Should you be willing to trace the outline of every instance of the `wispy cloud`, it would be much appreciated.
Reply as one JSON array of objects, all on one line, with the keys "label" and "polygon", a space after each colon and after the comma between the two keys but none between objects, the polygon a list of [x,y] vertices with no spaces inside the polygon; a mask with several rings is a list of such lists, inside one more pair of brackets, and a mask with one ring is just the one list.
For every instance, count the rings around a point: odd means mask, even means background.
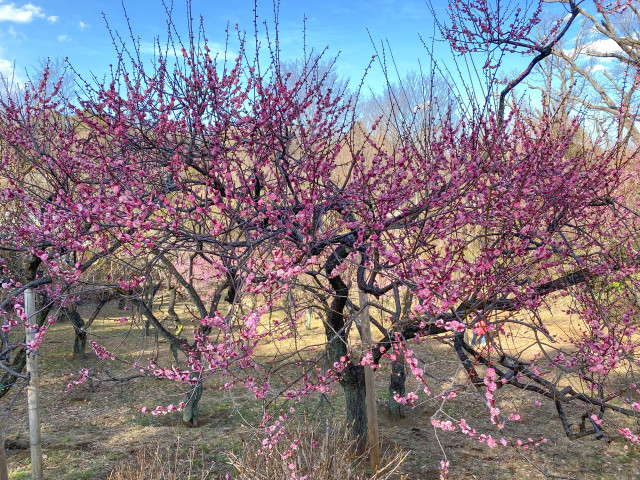
[{"label": "wispy cloud", "polygon": [[[150,55],[158,55],[158,45],[152,42],[146,41],[140,42],[140,47],[139,49],[141,54]],[[175,56],[173,50],[169,49],[167,53],[168,56]],[[165,54],[164,48],[161,48],[162,54]]]},{"label": "wispy cloud", "polygon": [[41,7],[28,3],[19,7],[14,3],[4,3],[4,0],[0,0],[0,22],[5,21],[19,23],[29,23],[38,18],[43,18],[51,23],[55,23],[59,18],[56,16],[46,16]]},{"label": "wispy cloud", "polygon": [[67,42],[71,41],[71,39],[68,35],[64,34],[61,34],[60,36],[59,34],[57,38],[58,42]]},{"label": "wispy cloud", "polygon": [[4,31],[0,31],[0,42],[3,40],[8,41],[10,36],[11,41],[21,42],[27,39],[27,35],[23,32],[21,28],[15,28],[11,25]]},{"label": "wispy cloud", "polygon": [[78,28],[82,31],[83,31],[90,26],[91,25],[89,25],[82,21],[79,21],[78,26]]}]

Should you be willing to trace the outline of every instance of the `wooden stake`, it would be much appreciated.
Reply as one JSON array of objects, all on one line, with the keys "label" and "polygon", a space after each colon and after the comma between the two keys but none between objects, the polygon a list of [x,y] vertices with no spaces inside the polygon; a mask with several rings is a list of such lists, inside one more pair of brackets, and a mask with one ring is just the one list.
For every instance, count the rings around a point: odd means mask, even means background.
[{"label": "wooden stake", "polygon": [[[377,473],[380,463],[380,451],[379,438],[374,370],[370,366],[365,366],[365,381],[366,403],[368,438],[368,445],[370,454],[371,468],[373,474]],[[371,350],[371,344],[370,317],[368,302],[368,294],[359,290],[359,297],[361,318],[362,342],[363,349],[365,354]]]},{"label": "wooden stake", "polygon": [[[29,383],[27,390],[31,455],[32,475],[32,480],[43,480],[42,444],[41,435],[41,427],[39,411],[39,388],[37,358],[37,350],[28,350],[26,367],[29,378]],[[29,324],[36,324],[35,293],[33,289],[29,288],[24,292],[25,300],[25,306],[26,322]],[[35,340],[36,333],[36,329],[25,327],[26,343],[29,344]]]},{"label": "wooden stake", "polygon": [[8,480],[8,470],[5,449],[5,445],[4,428],[0,425],[0,480]]}]

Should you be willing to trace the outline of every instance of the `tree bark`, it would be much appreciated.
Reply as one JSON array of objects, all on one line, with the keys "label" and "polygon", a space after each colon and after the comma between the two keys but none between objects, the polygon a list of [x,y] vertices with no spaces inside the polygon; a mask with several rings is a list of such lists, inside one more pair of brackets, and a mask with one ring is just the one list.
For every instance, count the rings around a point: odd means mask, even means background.
[{"label": "tree bark", "polygon": [[75,359],[82,359],[86,357],[86,350],[87,334],[85,330],[77,331],[76,330],[76,334],[74,342],[73,357]]},{"label": "tree bark", "polygon": [[406,378],[404,361],[395,360],[392,365],[392,372],[390,377],[389,394],[389,412],[392,418],[397,419],[404,418],[405,415],[404,406],[396,401],[394,397],[397,394],[404,397],[405,391],[405,382]]},{"label": "tree bark", "polygon": [[183,423],[189,427],[197,427],[198,425],[199,411],[198,404],[202,395],[202,384],[199,380],[198,383],[192,386],[190,390],[185,396],[183,412]]},{"label": "tree bark", "polygon": [[86,326],[85,322],[77,311],[75,305],[71,305],[71,306],[64,308],[62,312],[70,321],[74,329],[75,336],[74,340],[73,355],[73,359],[81,359],[85,358],[86,352],[85,352],[87,337],[87,333],[85,327]]},{"label": "tree bark", "polygon": [[[344,312],[348,297],[349,289],[340,276],[331,276],[333,269],[339,265],[349,253],[344,246],[339,246],[331,255],[324,266],[331,285],[335,293],[327,317],[325,325],[325,332],[327,340],[327,356],[330,365],[341,361],[341,357],[348,357],[347,346],[347,333],[345,329]],[[362,452],[366,451],[367,438],[366,401],[364,367],[350,362],[342,372],[340,381],[345,394],[347,421],[351,429],[352,438],[357,442],[358,451]]]},{"label": "tree bark", "polygon": [[[159,280],[154,286],[152,277],[147,293],[146,297],[142,300],[153,308],[155,300],[156,295],[162,286],[162,280]],[[150,332],[151,323],[149,319],[145,320],[144,330],[145,336],[149,336]]]},{"label": "tree bark", "polygon": [[169,297],[167,310],[169,319],[175,322],[179,322],[179,317],[175,311],[175,307],[177,294],[177,286],[174,285],[169,287]]},{"label": "tree bark", "polygon": [[[5,372],[0,379],[0,398],[7,394],[19,378],[9,372]],[[15,355],[11,364],[10,363],[10,368],[15,372],[22,373],[26,365],[26,352],[24,349],[20,349]]]},{"label": "tree bark", "polygon": [[355,366],[350,363],[348,367],[343,372],[341,383],[345,394],[346,406],[347,422],[352,430],[352,438],[357,441],[357,450],[362,453],[366,451],[368,433],[366,407],[366,397],[364,367],[360,366]]}]

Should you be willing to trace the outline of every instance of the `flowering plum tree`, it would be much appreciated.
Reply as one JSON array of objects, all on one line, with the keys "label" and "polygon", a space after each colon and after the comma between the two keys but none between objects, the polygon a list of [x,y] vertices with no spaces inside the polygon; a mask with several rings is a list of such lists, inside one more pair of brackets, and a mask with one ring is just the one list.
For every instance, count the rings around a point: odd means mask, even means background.
[{"label": "flowering plum tree", "polygon": [[[436,335],[453,350],[470,381],[433,393],[441,401],[455,401],[456,391],[467,387],[483,390],[491,421],[501,429],[506,421],[497,391],[509,385],[553,400],[568,436],[592,431],[601,436],[611,420],[605,414],[638,415],[633,376],[637,348],[638,208],[622,195],[633,174],[624,169],[631,158],[622,143],[614,149],[577,135],[578,122],[546,115],[534,120],[516,106],[505,112],[504,100],[517,83],[508,84],[497,111],[472,109],[445,117],[418,142],[414,129],[389,115],[364,128],[356,122],[353,104],[333,92],[321,74],[288,79],[273,51],[268,65],[258,52],[249,56],[241,39],[236,57],[214,56],[205,40],[198,44],[192,31],[186,45],[176,41],[177,60],[160,53],[151,68],[122,47],[113,80],[88,86],[78,104],[60,103],[44,83],[27,90],[23,104],[9,100],[3,105],[2,208],[6,210],[3,248],[37,258],[28,279],[20,281],[7,265],[5,287],[14,300],[27,285],[42,289],[50,300],[90,288],[82,274],[102,258],[134,258],[127,277],[107,279],[100,285],[134,296],[142,314],[172,346],[175,354],[173,365],[137,365],[141,370],[191,386],[182,408],[185,422],[197,424],[197,403],[205,377],[224,374],[227,388],[243,384],[265,405],[325,393],[338,381],[346,396],[347,418],[360,438],[366,433],[364,369],[394,362],[394,401],[408,405],[418,400],[416,391],[402,395],[402,365],[405,360],[428,397],[429,359],[422,359],[409,342]],[[266,361],[258,355],[263,344],[288,344],[304,317],[302,308],[291,308],[284,318],[270,316],[283,302],[303,292],[325,306],[323,353],[304,346],[280,350]],[[188,340],[169,330],[155,312],[149,280],[167,273],[191,301],[195,335]],[[466,51],[491,42],[493,29],[503,25],[501,17],[486,24],[474,12],[486,5],[464,2],[452,6],[455,24],[450,38],[455,49]],[[559,347],[539,313],[546,295],[571,291],[576,301],[566,309],[583,323],[578,334],[567,333],[568,347]],[[384,314],[372,319],[380,337],[372,351],[359,350],[357,313],[366,308],[351,298],[359,291],[370,295],[369,307]],[[511,31],[495,33],[510,48],[523,47],[539,57],[548,50],[522,43],[539,13],[526,23],[517,10]],[[459,419],[432,418],[436,427],[459,430],[494,447],[497,441]],[[465,333],[482,319],[492,333],[487,346],[479,349],[465,341]],[[571,431],[565,412],[567,405],[581,404],[592,430]],[[512,341],[514,328],[529,329],[532,342],[524,347]],[[265,412],[265,425],[274,440],[285,433]],[[376,134],[388,130],[386,122],[395,122],[393,143]],[[566,29],[560,24],[545,45],[554,45]],[[4,305],[7,329],[19,323]],[[103,359],[116,357],[97,344],[94,349]],[[620,427],[622,433],[636,442],[635,432]],[[179,367],[178,352],[185,354],[186,366]],[[549,380],[545,368],[562,373]],[[529,358],[532,344],[541,357]]]},{"label": "flowering plum tree", "polygon": [[[80,280],[82,273],[125,245],[125,236],[114,237],[106,231],[117,224],[120,197],[117,188],[106,188],[106,182],[94,182],[92,178],[108,178],[110,165],[102,162],[98,153],[105,146],[83,127],[59,95],[62,81],[52,82],[46,68],[42,80],[26,90],[22,100],[8,95],[2,106],[2,158],[0,166],[2,173],[2,268],[4,297],[1,306],[3,321],[3,359],[9,362],[13,351],[22,344],[11,341],[7,333],[21,317],[24,322],[24,311],[20,305],[20,296],[28,288],[38,288],[41,298],[38,321],[41,335],[46,331],[47,315],[55,303],[61,307],[75,291],[90,288]],[[24,349],[19,349],[10,368],[3,363],[6,371],[2,393],[6,392],[24,365]],[[132,216],[147,214],[137,210]],[[127,235],[139,235],[131,229]],[[97,211],[104,215],[98,219]]]}]

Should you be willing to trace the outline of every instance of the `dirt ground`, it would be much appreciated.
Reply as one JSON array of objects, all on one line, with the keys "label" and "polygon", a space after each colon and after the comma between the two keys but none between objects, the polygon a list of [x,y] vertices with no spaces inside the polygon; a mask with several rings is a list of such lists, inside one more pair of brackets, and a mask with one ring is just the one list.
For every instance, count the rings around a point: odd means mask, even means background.
[{"label": "dirt ground", "polygon": [[[196,448],[195,463],[213,467],[215,475],[233,474],[225,454],[239,451],[243,441],[253,439],[253,426],[259,424],[262,407],[241,388],[224,390],[224,379],[212,378],[206,382],[201,403],[201,422],[198,428],[184,428],[179,413],[154,416],[140,413],[140,408],[181,402],[185,393],[184,385],[148,378],[119,382],[87,383],[66,392],[66,386],[81,367],[90,366],[119,377],[135,374],[137,370],[129,366],[100,360],[92,353],[83,360],[72,360],[73,328],[68,322],[53,326],[41,349],[40,361],[43,446],[45,457],[45,479],[58,480],[105,479],[114,467],[133,457],[146,446],[174,446],[179,438],[181,452]],[[450,460],[449,479],[518,479],[523,478],[640,479],[640,450],[618,436],[612,436],[609,442],[588,437],[572,441],[566,437],[551,401],[542,399],[537,407],[531,394],[505,388],[496,395],[503,414],[517,413],[522,420],[506,422],[504,430],[498,430],[490,421],[482,391],[470,386],[457,388],[457,399],[445,403],[434,398],[420,400],[414,408],[407,408],[405,419],[393,420],[387,412],[388,373],[380,372],[376,375],[379,421],[385,447],[398,447],[409,454],[402,469],[409,479],[439,479],[441,459]],[[123,315],[113,304],[91,328],[89,338],[130,360],[138,360],[144,365],[150,357],[170,358],[166,343],[156,344],[153,330],[148,338],[139,327],[113,320]],[[22,393],[12,405],[8,425],[7,448],[10,479],[30,479],[26,399]],[[471,427],[494,438],[547,440],[528,450],[501,446],[491,448],[458,432],[435,431],[430,422],[434,418],[464,418]],[[414,348],[428,359],[430,371],[441,372],[443,378],[454,377],[464,383],[459,363],[448,346],[437,339],[430,339]],[[320,341],[323,331],[319,321],[314,320],[311,330],[303,330],[300,341],[311,344]],[[324,414],[338,419],[342,414],[342,394],[338,389],[330,398],[333,409],[325,406]],[[311,398],[301,407],[317,418],[322,415],[318,399]],[[420,388],[414,378],[407,380],[408,391]],[[447,386],[433,379],[432,392]],[[568,327],[566,318],[557,321],[559,331]],[[577,424],[579,411],[567,411]],[[10,399],[4,397],[2,405],[6,407]]]}]

